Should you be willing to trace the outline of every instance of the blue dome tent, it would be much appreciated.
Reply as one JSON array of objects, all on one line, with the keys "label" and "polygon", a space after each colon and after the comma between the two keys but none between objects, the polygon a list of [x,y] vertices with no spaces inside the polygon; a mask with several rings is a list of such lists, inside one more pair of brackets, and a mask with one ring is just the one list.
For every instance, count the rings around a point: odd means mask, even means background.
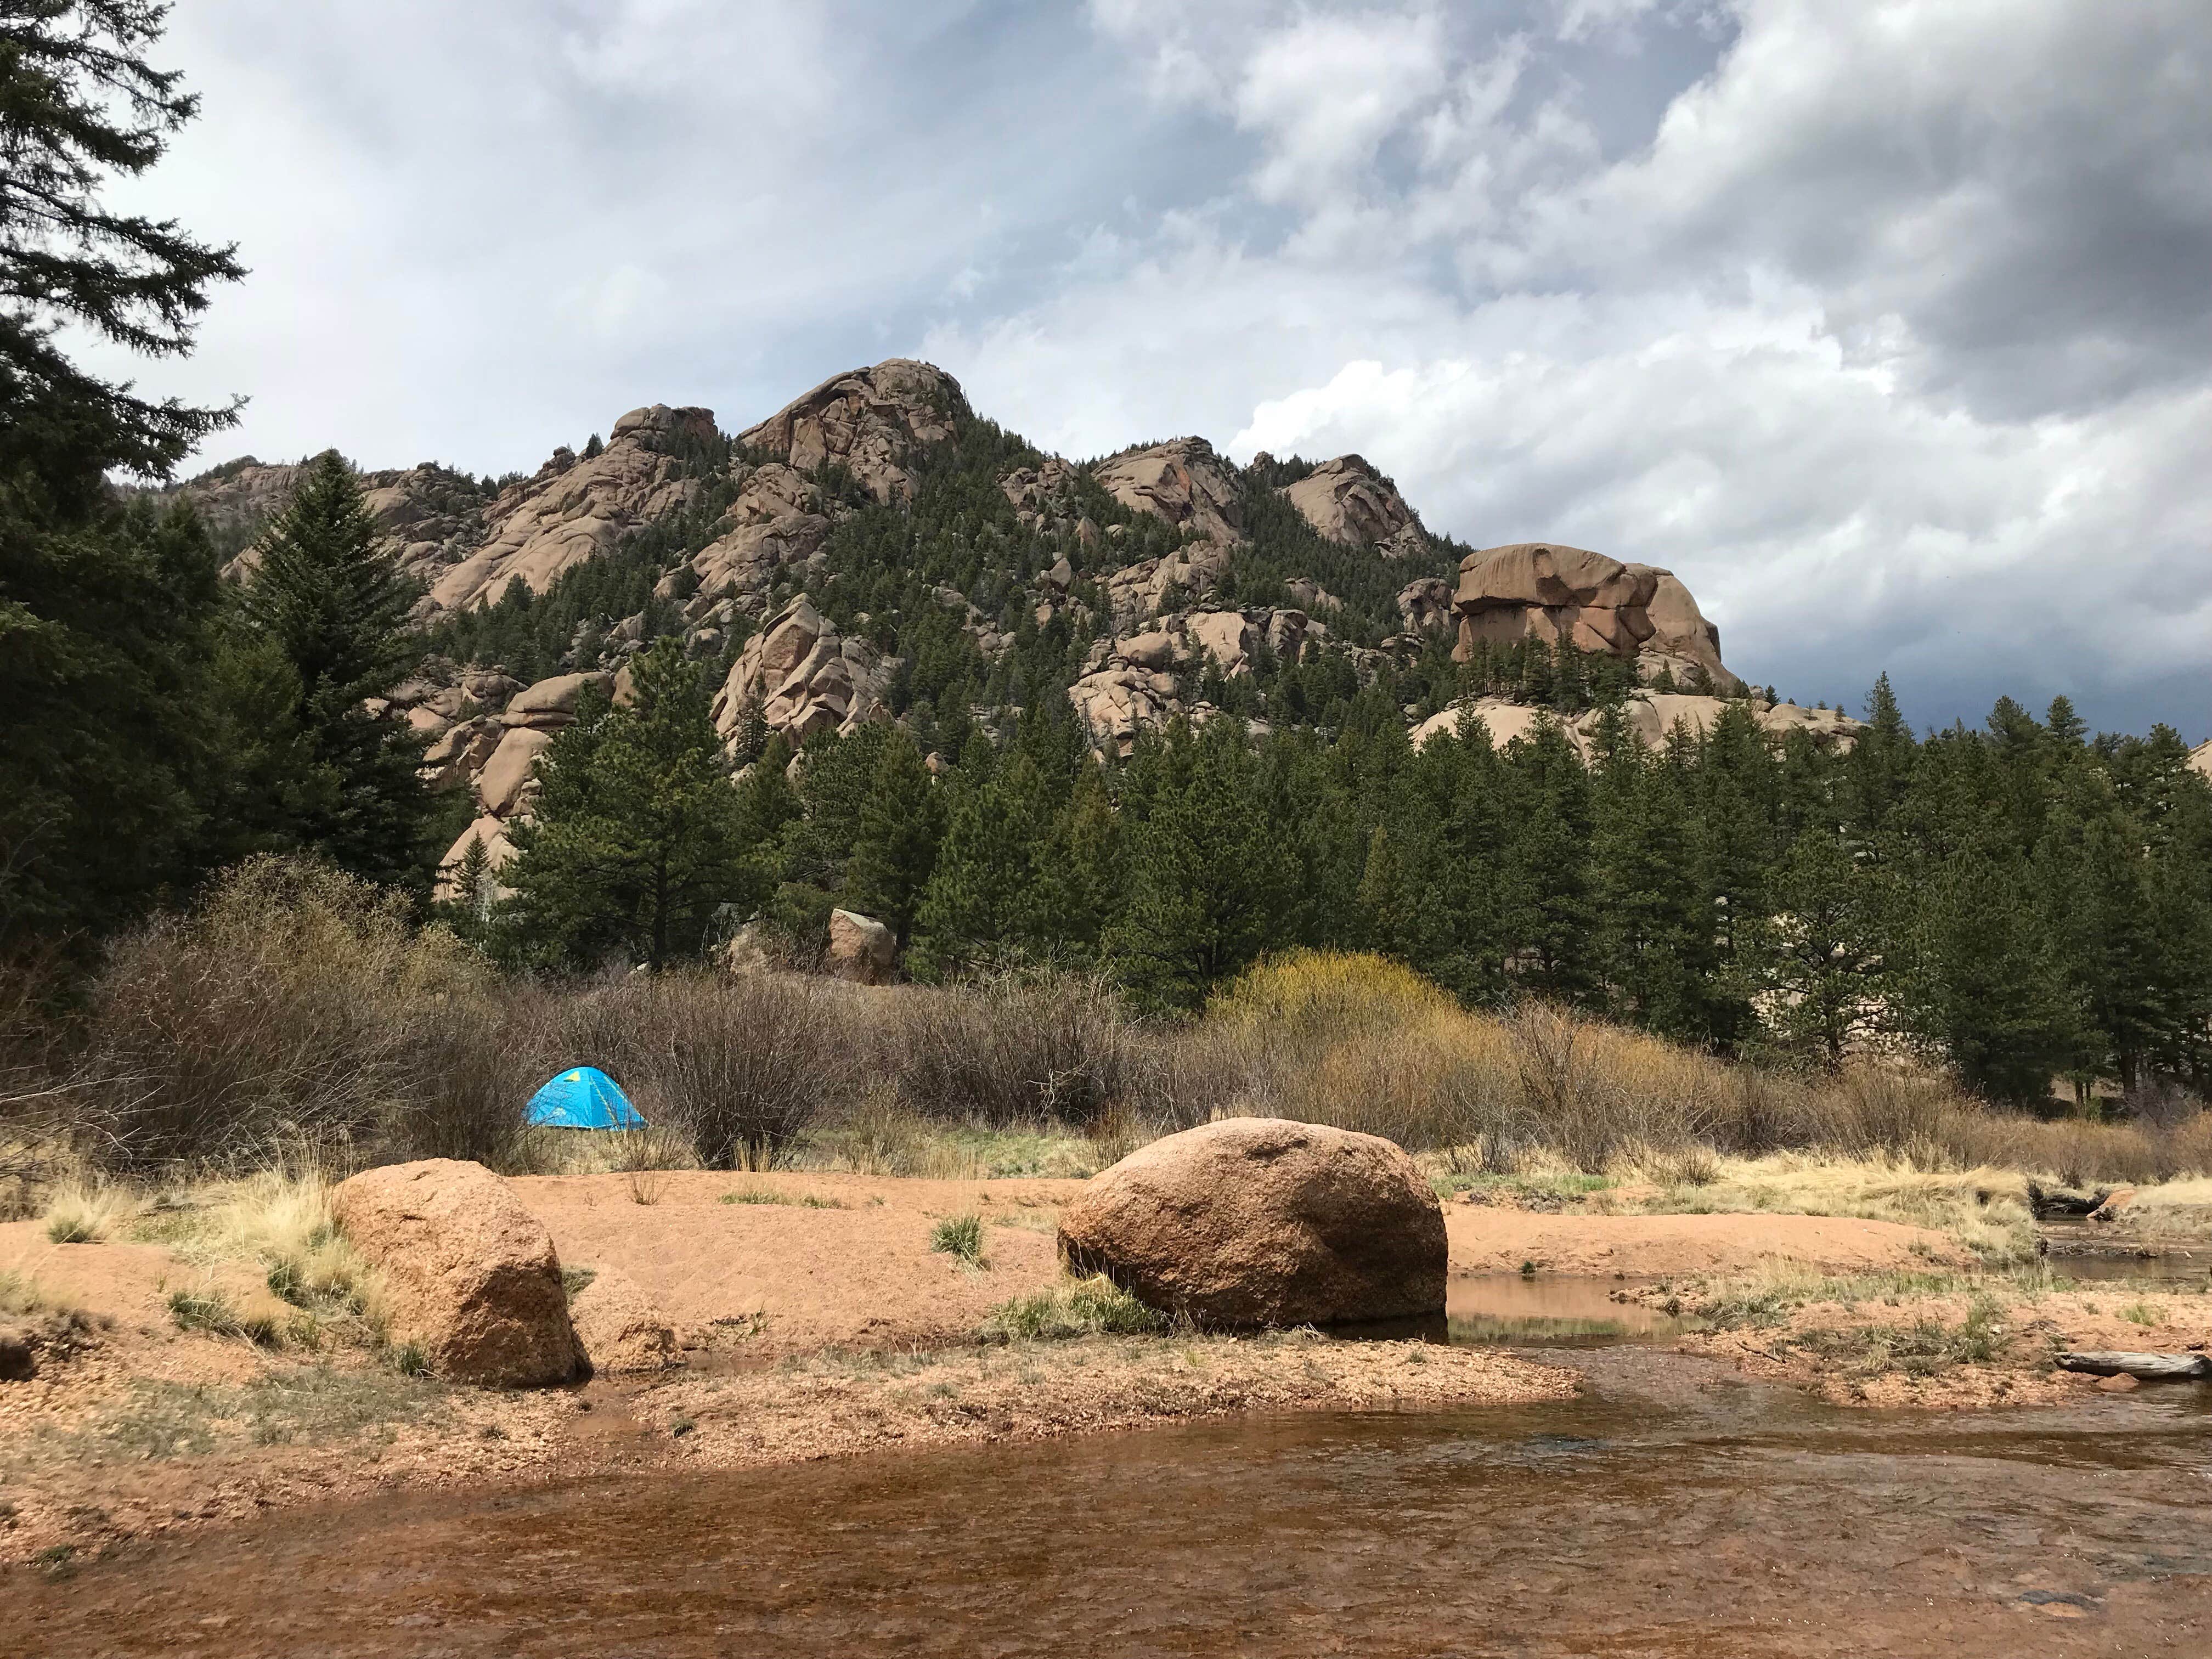
[{"label": "blue dome tent", "polygon": [[612,1079],[596,1067],[584,1066],[564,1070],[544,1085],[531,1098],[525,1111],[528,1125],[586,1129],[643,1128],[645,1121]]}]

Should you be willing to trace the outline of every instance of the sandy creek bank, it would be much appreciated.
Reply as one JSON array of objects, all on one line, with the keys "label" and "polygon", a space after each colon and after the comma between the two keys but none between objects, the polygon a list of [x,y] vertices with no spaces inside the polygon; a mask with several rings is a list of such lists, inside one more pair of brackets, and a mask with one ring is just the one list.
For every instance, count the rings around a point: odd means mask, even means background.
[{"label": "sandy creek bank", "polygon": [[[129,1542],[408,1488],[465,1494],[593,1476],[688,1479],[868,1452],[1022,1442],[1074,1432],[1265,1413],[1518,1407],[1571,1395],[1584,1356],[1404,1341],[1340,1342],[1295,1334],[1255,1339],[1134,1338],[983,1346],[974,1333],[994,1305],[1054,1282],[1052,1223],[1073,1181],[936,1182],[813,1174],[737,1176],[683,1171],[639,1186],[624,1176],[518,1179],[514,1190],[551,1230],[565,1265],[621,1268],[647,1290],[676,1331],[685,1364],[647,1376],[600,1376],[575,1389],[502,1395],[397,1376],[362,1350],[267,1352],[235,1339],[178,1331],[166,1315],[166,1291],[201,1277],[147,1244],[52,1246],[33,1223],[0,1227],[0,1264],[54,1287],[112,1322],[84,1352],[28,1383],[0,1384],[0,1559],[64,1573]],[[1819,1273],[1899,1273],[1952,1258],[1942,1235],[1883,1223],[1790,1216],[1581,1217],[1453,1205],[1448,1210],[1455,1275],[1538,1263],[1540,1273],[1734,1273],[1778,1258]],[[936,1220],[969,1212],[985,1218],[985,1267],[978,1271],[928,1247]],[[1727,1353],[1726,1364],[1764,1376],[1755,1356]],[[2080,1398],[2087,1384],[2067,1378],[2052,1394]]]}]

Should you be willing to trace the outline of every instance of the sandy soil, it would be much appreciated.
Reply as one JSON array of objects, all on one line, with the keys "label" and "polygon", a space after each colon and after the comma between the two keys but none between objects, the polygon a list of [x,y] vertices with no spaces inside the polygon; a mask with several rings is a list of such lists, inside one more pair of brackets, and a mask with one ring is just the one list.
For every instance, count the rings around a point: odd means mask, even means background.
[{"label": "sandy soil", "polygon": [[[512,1183],[523,1202],[549,1226],[564,1265],[621,1267],[656,1300],[686,1349],[775,1358],[832,1346],[891,1350],[965,1342],[996,1304],[1053,1283],[1058,1273],[1053,1230],[1058,1208],[1082,1188],[1072,1179],[957,1182],[812,1174],[745,1176],[681,1171],[659,1177],[650,1205],[637,1204],[624,1176],[519,1178]],[[1778,1257],[1826,1272],[1856,1273],[1956,1263],[1965,1257],[1945,1235],[1923,1228],[1849,1218],[1771,1214],[1624,1216],[1545,1213],[1453,1203],[1446,1210],[1454,1273],[1517,1272],[1528,1261],[1549,1273],[1644,1277],[1740,1272]],[[928,1247],[937,1220],[971,1212],[985,1218],[987,1268],[980,1272]],[[791,1202],[723,1204],[730,1193],[772,1193]],[[843,1207],[805,1207],[808,1196]]]},{"label": "sandy soil", "polygon": [[[548,1226],[564,1266],[621,1267],[656,1302],[689,1351],[737,1349],[762,1360],[836,1346],[902,1349],[968,1342],[994,1305],[1054,1283],[1059,1273],[1053,1229],[1057,1210],[1083,1183],[1069,1180],[936,1181],[817,1174],[735,1175],[688,1171],[657,1176],[651,1205],[635,1202],[629,1176],[520,1177],[511,1183],[524,1204]],[[936,1222],[969,1212],[985,1219],[985,1267],[980,1271],[929,1247]],[[723,1203],[730,1194],[774,1194],[785,1203]],[[808,1207],[807,1197],[839,1207]]]},{"label": "sandy soil", "polygon": [[1824,1272],[1856,1273],[1963,1263],[1967,1259],[1953,1241],[1936,1231],[1899,1224],[1841,1218],[1766,1213],[1629,1216],[1549,1213],[1457,1203],[1446,1207],[1455,1273],[1515,1272],[1526,1261],[1549,1273],[1646,1277],[1743,1272],[1772,1259],[1789,1260]]}]

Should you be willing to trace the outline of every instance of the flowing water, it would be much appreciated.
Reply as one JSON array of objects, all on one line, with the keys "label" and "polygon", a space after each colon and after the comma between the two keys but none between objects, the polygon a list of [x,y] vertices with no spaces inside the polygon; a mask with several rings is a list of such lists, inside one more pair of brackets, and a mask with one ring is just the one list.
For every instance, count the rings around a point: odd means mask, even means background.
[{"label": "flowing water", "polygon": [[1686,1357],[1623,1345],[1559,1354],[1589,1375],[1582,1400],[1487,1411],[1305,1414],[737,1474],[611,1477],[499,1495],[399,1497],[139,1549],[58,1582],[0,1580],[0,1626],[8,1654],[859,1656],[1437,1655],[2130,1654],[2200,1650],[2212,1620],[2212,1412],[2194,1387],[2148,1390],[2059,1410],[1947,1415],[1835,1411]]}]

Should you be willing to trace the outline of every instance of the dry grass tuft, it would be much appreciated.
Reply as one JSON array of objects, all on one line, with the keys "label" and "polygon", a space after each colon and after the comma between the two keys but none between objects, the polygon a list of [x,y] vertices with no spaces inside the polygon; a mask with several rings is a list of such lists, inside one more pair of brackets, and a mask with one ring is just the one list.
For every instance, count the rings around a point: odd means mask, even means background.
[{"label": "dry grass tuft", "polygon": [[55,1191],[44,1212],[46,1237],[58,1245],[101,1242],[138,1207],[137,1200],[121,1188],[96,1182],[68,1182]]}]

